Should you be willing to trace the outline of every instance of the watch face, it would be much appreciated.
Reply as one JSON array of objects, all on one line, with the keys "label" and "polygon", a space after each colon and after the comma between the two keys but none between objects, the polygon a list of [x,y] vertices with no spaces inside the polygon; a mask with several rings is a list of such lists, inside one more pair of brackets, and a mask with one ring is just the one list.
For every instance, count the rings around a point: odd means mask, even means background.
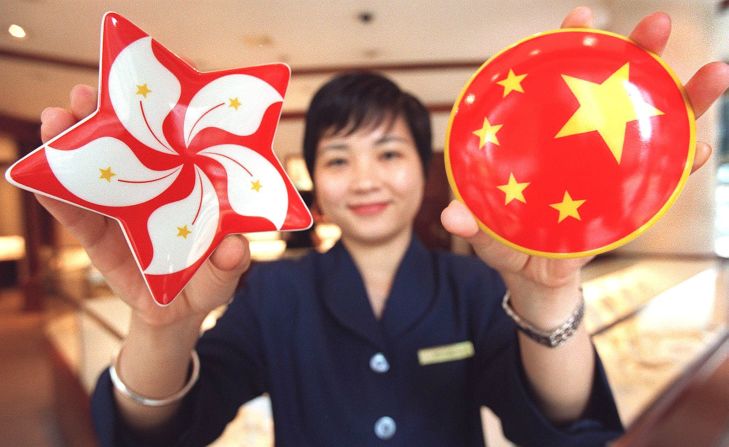
[{"label": "watch face", "polygon": [[645,50],[623,36],[596,30],[566,29],[536,35],[507,48],[487,61],[466,84],[452,110],[445,147],[446,168],[452,190],[477,218],[482,229],[503,243],[526,253],[550,257],[574,257],[592,255],[611,250],[630,241],[656,222],[677,198],[690,172],[695,149],[695,118],[682,85],[670,68],[656,55]]},{"label": "watch face", "polygon": [[227,234],[277,230],[296,230],[310,227],[311,215],[275,157],[271,146],[290,74],[289,68],[282,63],[214,72],[199,72],[119,14],[109,12],[103,18],[98,109],[88,117],[19,161],[8,170],[7,177],[14,185],[111,217],[119,222],[134,258],[154,299],[162,305],[171,302]]}]

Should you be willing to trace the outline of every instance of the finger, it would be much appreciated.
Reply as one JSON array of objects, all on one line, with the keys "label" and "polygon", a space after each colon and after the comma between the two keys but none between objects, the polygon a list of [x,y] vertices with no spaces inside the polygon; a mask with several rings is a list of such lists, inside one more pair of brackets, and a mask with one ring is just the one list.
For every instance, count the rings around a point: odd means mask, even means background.
[{"label": "finger", "polygon": [[249,244],[246,238],[241,235],[230,235],[223,239],[220,244],[213,253],[209,259],[214,267],[222,272],[232,272],[236,277],[246,270],[250,262]]},{"label": "finger", "polygon": [[691,173],[695,172],[700,168],[708,161],[711,156],[712,152],[712,148],[708,143],[698,141],[696,145],[696,149],[692,168]]},{"label": "finger", "polygon": [[48,141],[76,123],[77,121],[71,112],[62,108],[56,107],[48,107],[41,112],[41,138],[43,143]]},{"label": "finger", "polygon": [[565,18],[562,22],[561,28],[589,28],[593,26],[594,17],[589,7],[581,6],[573,9]]},{"label": "finger", "polygon": [[[241,235],[232,235],[225,238],[215,250],[208,261],[204,263],[200,269],[194,276],[186,288],[186,292],[189,297],[221,297],[229,298],[233,294],[241,276],[250,265],[250,254],[248,241]],[[193,299],[192,306],[200,305],[199,299]]]},{"label": "finger", "polygon": [[630,35],[631,39],[643,48],[660,55],[664,50],[669,38],[671,31],[671,18],[666,14],[661,12],[657,12],[643,18],[635,27]]},{"label": "finger", "polygon": [[481,255],[485,255],[487,251],[495,245],[500,246],[496,240],[484,232],[481,231],[475,218],[465,205],[459,201],[454,200],[441,212],[441,221],[445,229],[454,235],[463,238],[472,245],[477,254]]},{"label": "finger", "polygon": [[89,233],[89,230],[99,229],[105,226],[104,222],[105,218],[98,214],[42,195],[36,194],[36,198],[43,207],[66,228],[68,229],[70,233],[84,245],[88,240],[90,234],[93,242],[93,233]]},{"label": "finger", "polygon": [[515,250],[511,249],[500,243],[495,239],[479,229],[476,220],[464,204],[455,200],[440,214],[443,225],[450,233],[463,238],[472,246],[475,253],[485,262],[493,268],[503,273],[519,271],[528,260],[528,256]]},{"label": "finger", "polygon": [[135,285],[136,281],[130,280],[136,277],[141,279],[141,275],[133,258],[125,238],[118,224],[110,219],[96,213],[86,210],[40,195],[35,195],[39,202],[45,208],[78,240],[86,251],[92,263],[107,280],[110,286],[123,295],[124,289]]},{"label": "finger", "polygon": [[723,93],[729,86],[729,65],[722,62],[712,62],[700,68],[685,85],[686,92],[693,107],[696,118],[699,118]]},{"label": "finger", "polygon": [[73,87],[70,93],[70,106],[72,113],[77,120],[81,120],[95,111],[97,104],[97,98],[96,91],[93,87],[86,85],[80,84]]},{"label": "finger", "polygon": [[479,231],[478,224],[470,212],[464,204],[454,199],[441,213],[441,221],[445,229],[454,235],[467,239],[476,235]]}]

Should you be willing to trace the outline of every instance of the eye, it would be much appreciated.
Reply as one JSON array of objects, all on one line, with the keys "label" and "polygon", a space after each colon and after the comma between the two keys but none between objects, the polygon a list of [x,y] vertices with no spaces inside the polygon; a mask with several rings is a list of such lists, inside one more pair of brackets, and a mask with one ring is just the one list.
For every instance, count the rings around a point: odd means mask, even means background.
[{"label": "eye", "polygon": [[341,157],[333,157],[335,158],[330,158],[325,161],[324,166],[327,167],[339,167],[343,166],[347,164],[347,160],[345,158]]},{"label": "eye", "polygon": [[402,155],[399,151],[395,150],[386,150],[381,153],[380,158],[385,161],[392,160],[396,159],[401,157]]}]

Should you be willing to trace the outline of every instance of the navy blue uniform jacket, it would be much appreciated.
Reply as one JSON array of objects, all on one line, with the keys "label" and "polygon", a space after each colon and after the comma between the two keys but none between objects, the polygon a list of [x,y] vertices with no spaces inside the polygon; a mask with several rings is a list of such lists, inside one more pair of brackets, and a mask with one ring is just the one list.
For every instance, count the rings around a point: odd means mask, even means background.
[{"label": "navy blue uniform jacket", "polygon": [[[379,322],[373,315],[360,274],[341,242],[325,254],[312,253],[296,261],[285,261],[256,265],[248,274],[243,287],[214,328],[204,334],[197,345],[202,364],[200,380],[185,399],[170,439],[152,441],[137,438],[126,428],[116,412],[108,370],[100,378],[92,400],[94,421],[102,446],[130,445],[203,446],[215,440],[243,403],[266,392],[271,397],[277,447],[331,446],[336,447],[380,446],[417,447],[484,446],[479,408],[485,404],[501,417],[506,436],[523,446],[582,446],[603,445],[623,430],[603,369],[598,359],[590,404],[582,420],[560,428],[548,422],[534,403],[520,361],[515,327],[499,305],[505,289],[499,275],[477,259],[428,251],[414,238],[397,272],[386,307]],[[420,365],[419,350],[471,341],[475,354],[468,358]],[[381,354],[377,368],[369,364],[377,353]],[[382,417],[390,418],[382,428]]]}]

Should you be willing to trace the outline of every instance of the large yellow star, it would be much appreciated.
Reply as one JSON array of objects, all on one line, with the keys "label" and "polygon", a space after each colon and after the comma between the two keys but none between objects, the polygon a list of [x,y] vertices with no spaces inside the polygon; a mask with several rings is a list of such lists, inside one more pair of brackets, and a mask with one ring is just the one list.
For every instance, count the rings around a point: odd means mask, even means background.
[{"label": "large yellow star", "polygon": [[99,179],[103,179],[107,181],[107,182],[111,182],[112,177],[117,175],[112,171],[111,167],[107,167],[106,169],[99,168],[100,174],[100,175]]},{"label": "large yellow star", "polygon": [[260,181],[258,180],[256,180],[251,182],[251,190],[256,190],[254,191],[259,192],[262,186]]},{"label": "large yellow star", "polygon": [[137,90],[136,94],[144,96],[144,98],[146,98],[148,94],[152,92],[149,88],[146,83],[141,85],[137,85]]},{"label": "large yellow star", "polygon": [[645,120],[653,116],[662,115],[663,112],[644,101],[639,92],[629,80],[629,64],[626,63],[601,84],[599,84],[565,75],[562,76],[568,86],[579,102],[580,106],[557,134],[555,138],[563,137],[593,131],[598,131],[619,164],[621,159],[627,123],[636,120]]},{"label": "large yellow star", "polygon": [[181,237],[185,239],[186,239],[189,234],[191,234],[191,232],[187,227],[187,225],[185,225],[181,227],[177,227],[178,232],[177,237]]},{"label": "large yellow star", "polygon": [[503,125],[491,125],[487,118],[484,118],[483,127],[479,129],[472,132],[479,137],[479,148],[483,148],[486,142],[490,142],[499,146],[499,142],[496,134],[500,129]]},{"label": "large yellow star", "polygon": [[579,213],[578,208],[585,203],[586,200],[573,200],[570,195],[569,192],[565,191],[562,202],[551,204],[549,206],[559,211],[558,223],[561,222],[568,217],[572,217],[578,220],[581,220],[581,217]]},{"label": "large yellow star", "polygon": [[238,98],[236,96],[235,98],[231,98],[229,99],[230,103],[229,102],[229,107],[233,108],[237,111],[241,104]]},{"label": "large yellow star", "polygon": [[511,68],[507,76],[507,77],[502,80],[496,83],[504,87],[503,98],[513,91],[524,93],[521,83],[527,75],[526,74],[518,75],[515,74]]},{"label": "large yellow star", "polygon": [[514,177],[513,173],[511,173],[507,184],[498,186],[496,187],[505,193],[505,205],[508,205],[512,200],[517,200],[523,203],[527,203],[522,192],[528,187],[530,183],[518,183]]}]

